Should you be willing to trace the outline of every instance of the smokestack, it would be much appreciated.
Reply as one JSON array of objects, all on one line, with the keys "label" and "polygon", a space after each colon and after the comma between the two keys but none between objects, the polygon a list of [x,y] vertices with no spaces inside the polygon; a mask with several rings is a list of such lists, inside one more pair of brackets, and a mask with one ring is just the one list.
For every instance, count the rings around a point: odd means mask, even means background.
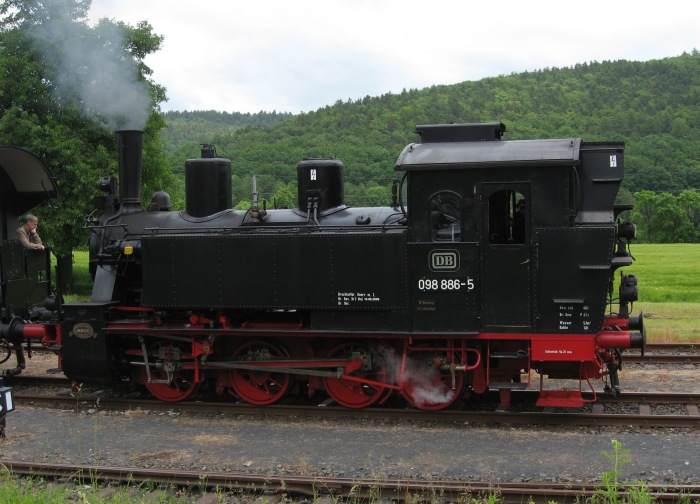
[{"label": "smokestack", "polygon": [[121,130],[114,132],[117,136],[118,163],[119,169],[119,193],[120,209],[121,213],[131,213],[139,211],[141,207],[141,179],[143,142],[144,132],[140,130]]}]

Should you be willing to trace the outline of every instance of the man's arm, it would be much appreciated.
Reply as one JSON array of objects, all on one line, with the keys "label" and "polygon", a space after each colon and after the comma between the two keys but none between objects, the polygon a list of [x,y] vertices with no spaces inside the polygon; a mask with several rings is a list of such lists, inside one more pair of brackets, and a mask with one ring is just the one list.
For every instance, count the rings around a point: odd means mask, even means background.
[{"label": "man's arm", "polygon": [[[43,246],[39,237],[35,234],[36,238],[31,240],[27,233],[20,228],[15,234],[15,239],[17,239],[25,248],[30,249],[43,249]],[[36,241],[38,238],[38,244]]]}]

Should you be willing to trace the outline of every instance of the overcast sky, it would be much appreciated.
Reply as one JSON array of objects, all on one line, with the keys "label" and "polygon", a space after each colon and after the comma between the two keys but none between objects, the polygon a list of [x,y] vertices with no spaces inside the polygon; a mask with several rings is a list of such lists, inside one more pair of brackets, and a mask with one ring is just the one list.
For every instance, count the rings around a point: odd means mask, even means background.
[{"label": "overcast sky", "polygon": [[700,48],[700,2],[693,0],[653,2],[610,0],[557,1],[531,0],[300,0],[92,0],[91,21],[106,17],[133,24],[146,19],[164,39],[161,50],[146,59],[156,82],[166,87],[169,101],[162,105],[164,110],[214,110],[232,112],[282,111],[295,113],[312,111],[336,102],[416,88],[478,80],[483,78],[554,67],[567,67],[586,62],[624,59],[642,61],[671,57]]}]

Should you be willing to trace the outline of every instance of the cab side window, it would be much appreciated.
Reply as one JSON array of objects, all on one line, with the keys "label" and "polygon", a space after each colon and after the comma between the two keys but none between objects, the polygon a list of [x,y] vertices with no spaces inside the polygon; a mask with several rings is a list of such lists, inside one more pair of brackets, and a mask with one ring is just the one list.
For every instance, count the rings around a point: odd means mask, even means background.
[{"label": "cab side window", "polygon": [[521,244],[525,243],[525,236],[526,222],[525,213],[526,205],[524,195],[514,190],[505,189],[493,193],[489,198],[489,205],[488,209],[489,213],[489,243],[494,244]]},{"label": "cab side window", "polygon": [[430,201],[430,215],[431,239],[434,241],[448,241],[457,242],[462,240],[462,219],[463,205],[462,200],[457,193],[446,191],[435,194]]}]

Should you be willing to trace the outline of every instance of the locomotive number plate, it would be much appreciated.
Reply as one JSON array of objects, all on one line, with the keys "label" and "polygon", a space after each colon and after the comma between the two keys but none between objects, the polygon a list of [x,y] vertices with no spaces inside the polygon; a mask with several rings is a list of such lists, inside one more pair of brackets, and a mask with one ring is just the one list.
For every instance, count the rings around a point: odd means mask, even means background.
[{"label": "locomotive number plate", "polygon": [[418,290],[424,292],[454,291],[465,290],[470,291],[475,288],[475,284],[473,278],[450,278],[446,279],[428,278],[422,278],[418,280]]}]

